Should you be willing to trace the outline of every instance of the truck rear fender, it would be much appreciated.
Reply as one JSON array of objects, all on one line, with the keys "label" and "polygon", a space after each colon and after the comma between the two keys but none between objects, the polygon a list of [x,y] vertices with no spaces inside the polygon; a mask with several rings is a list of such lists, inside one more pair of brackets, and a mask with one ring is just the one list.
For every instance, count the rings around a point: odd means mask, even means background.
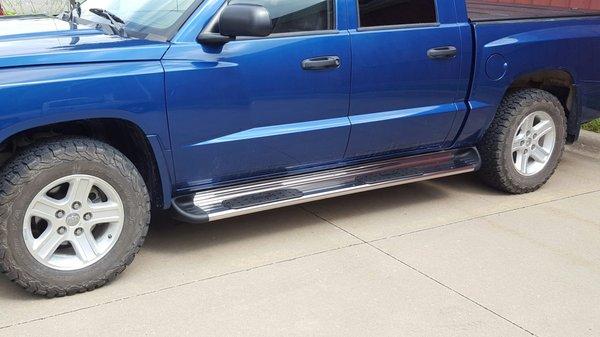
[{"label": "truck rear fender", "polygon": [[479,141],[491,123],[502,100],[509,91],[521,88],[539,88],[552,92],[562,101],[568,114],[569,125],[568,140],[573,141],[577,139],[581,122],[596,116],[600,117],[600,104],[594,105],[589,92],[600,92],[600,69],[589,55],[589,51],[600,50],[600,23],[598,18],[572,18],[517,20],[473,23],[476,52],[471,93],[468,102],[470,110],[460,133],[455,142],[456,147],[472,145]]}]

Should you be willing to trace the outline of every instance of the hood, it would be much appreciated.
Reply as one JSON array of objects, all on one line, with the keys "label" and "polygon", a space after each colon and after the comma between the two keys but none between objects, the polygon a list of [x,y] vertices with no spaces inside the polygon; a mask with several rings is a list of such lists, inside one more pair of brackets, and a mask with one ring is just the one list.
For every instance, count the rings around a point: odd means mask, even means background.
[{"label": "hood", "polygon": [[43,65],[98,62],[135,61],[160,60],[169,47],[168,43],[148,40],[129,38],[106,34],[102,31],[91,26],[72,24],[52,17],[40,16],[30,16],[26,17],[0,17],[0,68],[11,67]]}]

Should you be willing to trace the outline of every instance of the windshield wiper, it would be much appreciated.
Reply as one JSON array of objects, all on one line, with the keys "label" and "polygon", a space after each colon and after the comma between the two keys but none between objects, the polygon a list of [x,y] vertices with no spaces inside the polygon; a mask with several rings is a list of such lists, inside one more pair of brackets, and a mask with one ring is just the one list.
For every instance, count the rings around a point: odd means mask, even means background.
[{"label": "windshield wiper", "polygon": [[80,4],[78,1],[74,0],[70,0],[70,3],[69,10],[64,12],[63,13],[58,15],[58,18],[65,21],[75,24],[76,22],[76,18],[75,13],[79,18],[81,15],[81,9]]},{"label": "windshield wiper", "polygon": [[124,37],[128,37],[128,36],[124,28],[125,22],[115,14],[103,9],[94,8],[89,10],[92,13],[106,19],[111,22],[110,24],[81,19],[81,3],[76,0],[70,0],[70,10],[63,12],[58,18],[69,23],[74,26],[78,24],[91,25],[95,25],[98,29],[102,29],[107,34],[115,34]]},{"label": "windshield wiper", "polygon": [[125,23],[121,18],[107,10],[98,8],[90,8],[89,12],[106,19],[110,21],[112,26],[117,34],[122,36],[127,37],[124,27]]}]

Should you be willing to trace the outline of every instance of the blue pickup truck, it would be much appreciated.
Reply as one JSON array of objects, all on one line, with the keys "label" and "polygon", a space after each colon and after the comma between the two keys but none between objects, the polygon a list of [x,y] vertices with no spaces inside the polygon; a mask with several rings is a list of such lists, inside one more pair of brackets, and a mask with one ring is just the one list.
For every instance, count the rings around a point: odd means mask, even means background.
[{"label": "blue pickup truck", "polygon": [[536,191],[551,177],[558,165],[566,143],[577,140],[581,124],[600,115],[600,12],[459,0],[153,0],[147,1],[89,0],[79,3],[71,0],[71,10],[59,16],[19,16],[0,19],[0,271],[29,292],[50,297],[70,295],[99,288],[116,277],[131,263],[147,235],[151,209],[170,209],[179,220],[200,223],[358,192],[476,171],[484,182],[504,192],[516,194]]}]

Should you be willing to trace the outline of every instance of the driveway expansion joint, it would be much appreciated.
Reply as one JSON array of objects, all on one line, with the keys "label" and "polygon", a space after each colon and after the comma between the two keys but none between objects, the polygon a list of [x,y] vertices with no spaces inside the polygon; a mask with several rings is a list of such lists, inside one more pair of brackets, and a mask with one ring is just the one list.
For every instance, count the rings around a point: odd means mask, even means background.
[{"label": "driveway expansion joint", "polygon": [[549,204],[578,197],[589,195],[597,193],[600,193],[600,190],[593,190],[595,191],[590,191],[559,198],[536,203],[507,210],[500,211],[464,219],[436,226],[421,229],[404,233],[371,240],[364,242],[371,243],[406,236],[432,230],[443,228],[459,224],[476,220],[479,220],[498,215],[507,214],[513,212],[535,207]]},{"label": "driveway expansion joint", "polygon": [[[537,337],[537,335],[517,323],[512,321],[482,304],[447,285],[422,271],[412,266],[378,247],[373,244],[374,241],[380,241],[386,239],[380,239],[371,241],[367,241],[348,231],[329,220],[307,209],[303,206],[301,206],[305,211],[326,222],[340,230],[348,234],[361,241],[372,248],[410,269],[416,272],[459,296],[499,318],[529,334]],[[423,231],[442,227],[467,221],[467,220],[457,222],[453,223],[413,232],[414,233]],[[487,216],[477,217],[478,218],[483,218]],[[500,215],[505,212],[499,212]],[[532,208],[535,205],[531,205]],[[527,208],[526,206],[521,208]]]}]

